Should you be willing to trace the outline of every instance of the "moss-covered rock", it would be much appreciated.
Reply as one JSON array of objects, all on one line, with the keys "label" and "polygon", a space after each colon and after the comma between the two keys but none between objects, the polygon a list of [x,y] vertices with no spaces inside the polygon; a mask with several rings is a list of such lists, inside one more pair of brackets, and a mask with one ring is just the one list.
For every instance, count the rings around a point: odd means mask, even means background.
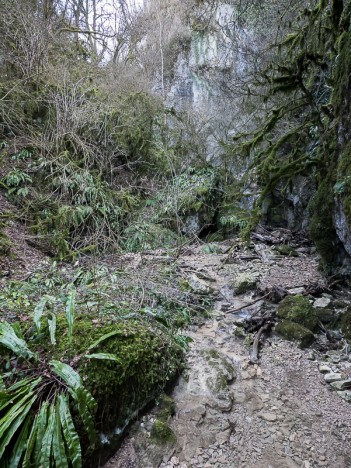
[{"label": "moss-covered rock", "polygon": [[287,244],[280,244],[282,245],[278,245],[273,249],[281,255],[285,256],[298,257],[298,252]]},{"label": "moss-covered rock", "polygon": [[208,373],[209,375],[206,381],[207,386],[214,396],[217,396],[228,391],[228,384],[232,382],[236,378],[236,374],[235,370],[233,366],[225,356],[221,354],[214,348],[201,350],[201,354],[209,368],[213,370]]},{"label": "moss-covered rock", "polygon": [[287,340],[292,341],[296,341],[300,348],[305,348],[311,345],[314,340],[314,336],[312,332],[298,323],[295,323],[289,320],[283,320],[278,323],[275,330],[278,335]]},{"label": "moss-covered rock", "polygon": [[176,437],[174,433],[167,423],[159,419],[156,419],[152,427],[151,432],[151,439],[157,444],[165,445],[166,444],[174,444],[176,441]]},{"label": "moss-covered rock", "polygon": [[335,315],[333,309],[330,307],[325,308],[321,308],[317,307],[318,308],[314,308],[318,321],[322,322],[324,324],[330,324],[334,322],[335,320]]},{"label": "moss-covered rock", "polygon": [[[58,317],[57,335],[57,346],[47,345],[44,351],[41,345],[41,353],[45,354],[46,358],[57,358],[70,363],[77,369],[85,384],[98,403],[97,417],[98,428],[106,434],[120,432],[130,420],[136,412],[157,396],[167,383],[175,377],[182,364],[183,352],[171,337],[159,328],[136,320],[130,321],[119,321],[108,324],[99,323],[92,317],[80,315],[75,318],[72,344],[69,343],[65,317]],[[102,359],[102,354],[114,355],[113,359]],[[91,349],[93,343],[97,344]]]},{"label": "moss-covered rock", "polygon": [[341,329],[345,337],[348,341],[351,341],[351,307],[349,307],[346,312],[342,314],[340,319]]},{"label": "moss-covered rock", "polygon": [[175,403],[175,401],[169,396],[163,393],[160,397],[157,402],[158,410],[158,419],[167,422],[169,418],[171,418],[175,413],[176,408]]},{"label": "moss-covered rock", "polygon": [[280,303],[277,310],[277,315],[279,319],[283,319],[291,321],[299,324],[311,331],[316,331],[318,326],[318,319],[315,310],[309,300],[305,296],[299,295],[293,296],[288,296],[283,299]]},{"label": "moss-covered rock", "polygon": [[251,290],[255,289],[257,282],[257,277],[251,274],[246,273],[242,273],[242,274],[237,275],[235,279],[234,280],[234,289],[236,294],[243,294],[248,291]]}]

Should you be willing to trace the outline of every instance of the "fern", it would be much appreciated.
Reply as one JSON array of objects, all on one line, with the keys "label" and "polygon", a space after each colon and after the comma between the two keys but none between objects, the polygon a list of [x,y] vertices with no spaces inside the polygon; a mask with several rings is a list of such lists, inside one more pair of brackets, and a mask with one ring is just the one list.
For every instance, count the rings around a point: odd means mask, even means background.
[{"label": "fern", "polygon": [[[0,325],[0,343],[16,356],[25,360],[19,372],[13,375],[8,373],[0,377],[0,458],[4,466],[29,468],[33,466],[58,467],[65,468],[69,466],[80,468],[82,464],[82,450],[74,419],[71,413],[71,408],[75,407],[79,419],[88,437],[91,449],[96,443],[95,414],[97,406],[95,400],[85,387],[79,374],[68,364],[54,360],[44,364],[37,354],[31,351],[27,343],[13,325],[3,321]],[[72,287],[67,297],[66,306],[66,316],[68,324],[69,336],[72,337],[75,305],[75,288]],[[46,312],[46,306],[54,300],[51,296],[44,296],[35,308],[34,321],[37,330],[41,331],[41,321]],[[55,345],[56,315],[50,310],[48,317],[48,325],[51,343]],[[108,355],[95,355],[99,359],[111,359]],[[9,376],[16,379],[14,384],[8,386]]]}]

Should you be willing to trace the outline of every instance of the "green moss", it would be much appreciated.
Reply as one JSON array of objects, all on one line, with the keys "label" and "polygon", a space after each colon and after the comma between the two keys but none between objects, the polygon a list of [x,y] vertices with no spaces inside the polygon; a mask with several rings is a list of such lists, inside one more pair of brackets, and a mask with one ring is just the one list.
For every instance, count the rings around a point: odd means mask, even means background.
[{"label": "green moss", "polygon": [[[175,377],[182,364],[183,352],[170,336],[159,329],[148,324],[136,321],[121,321],[109,324],[93,324],[93,317],[77,315],[74,326],[73,342],[69,344],[65,317],[58,316],[57,347],[47,345],[44,350],[40,345],[40,351],[48,359],[54,358],[73,363],[98,403],[98,410],[100,429],[105,432],[113,430],[117,427],[123,427],[135,411],[141,408],[159,393],[166,384]],[[117,361],[84,358],[88,349],[96,340],[109,333],[114,333],[109,338],[103,341],[90,352],[93,353],[109,353],[117,356]]]},{"label": "green moss", "polygon": [[312,215],[310,222],[309,231],[311,238],[314,242],[318,251],[326,264],[334,264],[336,260],[338,252],[335,242],[336,242],[336,234],[333,222],[332,215],[334,207],[333,192],[332,193],[333,181],[332,176],[329,176],[320,184],[316,193],[309,204],[309,208]]},{"label": "green moss", "polygon": [[298,252],[287,244],[283,244],[275,247],[274,250],[280,254],[286,256],[298,257]]},{"label": "green moss", "polygon": [[13,244],[10,240],[6,234],[4,234],[0,229],[0,256],[3,255],[8,255],[11,251]]},{"label": "green moss", "polygon": [[281,319],[289,320],[289,321],[297,323],[305,327],[309,330],[314,331],[318,328],[318,321],[315,310],[307,298],[301,295],[297,295],[295,296],[288,296],[283,299],[280,303],[277,310],[277,316]]},{"label": "green moss", "polygon": [[170,444],[174,444],[176,441],[176,437],[174,433],[170,427],[163,421],[156,419],[152,427],[151,432],[151,438],[155,443],[163,445]]},{"label": "green moss", "polygon": [[244,274],[240,274],[235,278],[234,283],[234,289],[236,294],[243,294],[247,292],[247,291],[254,290],[256,286],[257,282],[257,278],[254,277],[249,274],[243,273]]},{"label": "green moss", "polygon": [[228,388],[228,383],[235,378],[235,373],[234,368],[229,361],[226,360],[216,349],[210,348],[211,349],[202,350],[200,354],[210,366],[215,369],[215,374],[207,378],[206,382],[208,387],[215,395],[222,392],[226,391]]},{"label": "green moss", "polygon": [[305,348],[311,345],[314,340],[314,336],[312,332],[298,323],[295,323],[288,320],[283,320],[278,323],[275,330],[277,334],[286,339],[290,341],[294,341],[298,342],[298,343],[301,348]]},{"label": "green moss", "polygon": [[319,321],[325,324],[333,324],[334,321],[335,323],[335,315],[332,309],[328,308],[315,308],[316,315],[318,320]]},{"label": "green moss", "polygon": [[341,329],[345,337],[348,341],[351,341],[351,308],[348,308],[346,312],[342,314],[340,321],[341,327]]},{"label": "green moss", "polygon": [[167,422],[168,419],[174,415],[176,410],[175,401],[169,396],[165,394],[162,394],[159,398],[157,403],[158,407],[158,419]]}]

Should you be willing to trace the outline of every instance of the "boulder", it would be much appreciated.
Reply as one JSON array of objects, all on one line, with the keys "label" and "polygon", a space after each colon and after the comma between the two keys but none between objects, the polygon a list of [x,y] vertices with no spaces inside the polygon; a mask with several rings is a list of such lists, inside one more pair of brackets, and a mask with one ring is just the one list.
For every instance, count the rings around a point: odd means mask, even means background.
[{"label": "boulder", "polygon": [[166,384],[174,379],[182,367],[184,353],[169,333],[165,333],[161,327],[139,320],[111,320],[107,323],[97,321],[96,317],[83,314],[75,317],[72,342],[68,339],[66,317],[62,314],[57,317],[56,347],[48,342],[42,350],[48,359],[58,359],[72,364],[97,402],[96,422],[100,430],[102,445],[88,458],[94,467],[95,460],[104,460],[107,453],[117,447],[118,442],[125,428],[138,412],[159,395]]},{"label": "boulder", "polygon": [[307,297],[300,295],[293,296],[288,296],[283,299],[278,306],[277,313],[278,318],[294,322],[304,327],[313,332],[318,329],[318,318],[315,310],[312,306],[310,302]]},{"label": "boulder", "polygon": [[234,290],[236,294],[242,294],[250,290],[251,290],[255,289],[257,282],[257,275],[246,273],[240,273],[242,274],[238,274],[234,280]]},{"label": "boulder", "polygon": [[189,286],[194,293],[206,295],[211,294],[218,292],[215,288],[206,281],[204,279],[200,278],[195,274],[193,274],[188,278],[187,282]]},{"label": "boulder", "polygon": [[276,333],[280,336],[290,341],[296,341],[300,348],[305,348],[311,345],[314,340],[314,336],[312,332],[308,329],[297,323],[287,320],[283,320],[278,323],[275,329]]}]

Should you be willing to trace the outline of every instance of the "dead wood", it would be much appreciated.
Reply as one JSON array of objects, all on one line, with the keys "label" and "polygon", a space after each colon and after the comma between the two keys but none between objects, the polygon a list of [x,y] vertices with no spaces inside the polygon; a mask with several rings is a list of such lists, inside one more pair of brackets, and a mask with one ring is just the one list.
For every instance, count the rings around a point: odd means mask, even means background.
[{"label": "dead wood", "polygon": [[264,299],[268,297],[268,294],[265,295],[260,297],[255,300],[241,306],[237,308],[233,309],[230,309],[226,312],[229,313],[234,313],[238,312],[247,307],[249,307]]},{"label": "dead wood", "polygon": [[262,334],[272,326],[271,322],[267,321],[267,322],[263,324],[257,333],[254,340],[253,347],[250,354],[250,358],[249,363],[254,364],[258,363],[259,359],[259,344]]}]

